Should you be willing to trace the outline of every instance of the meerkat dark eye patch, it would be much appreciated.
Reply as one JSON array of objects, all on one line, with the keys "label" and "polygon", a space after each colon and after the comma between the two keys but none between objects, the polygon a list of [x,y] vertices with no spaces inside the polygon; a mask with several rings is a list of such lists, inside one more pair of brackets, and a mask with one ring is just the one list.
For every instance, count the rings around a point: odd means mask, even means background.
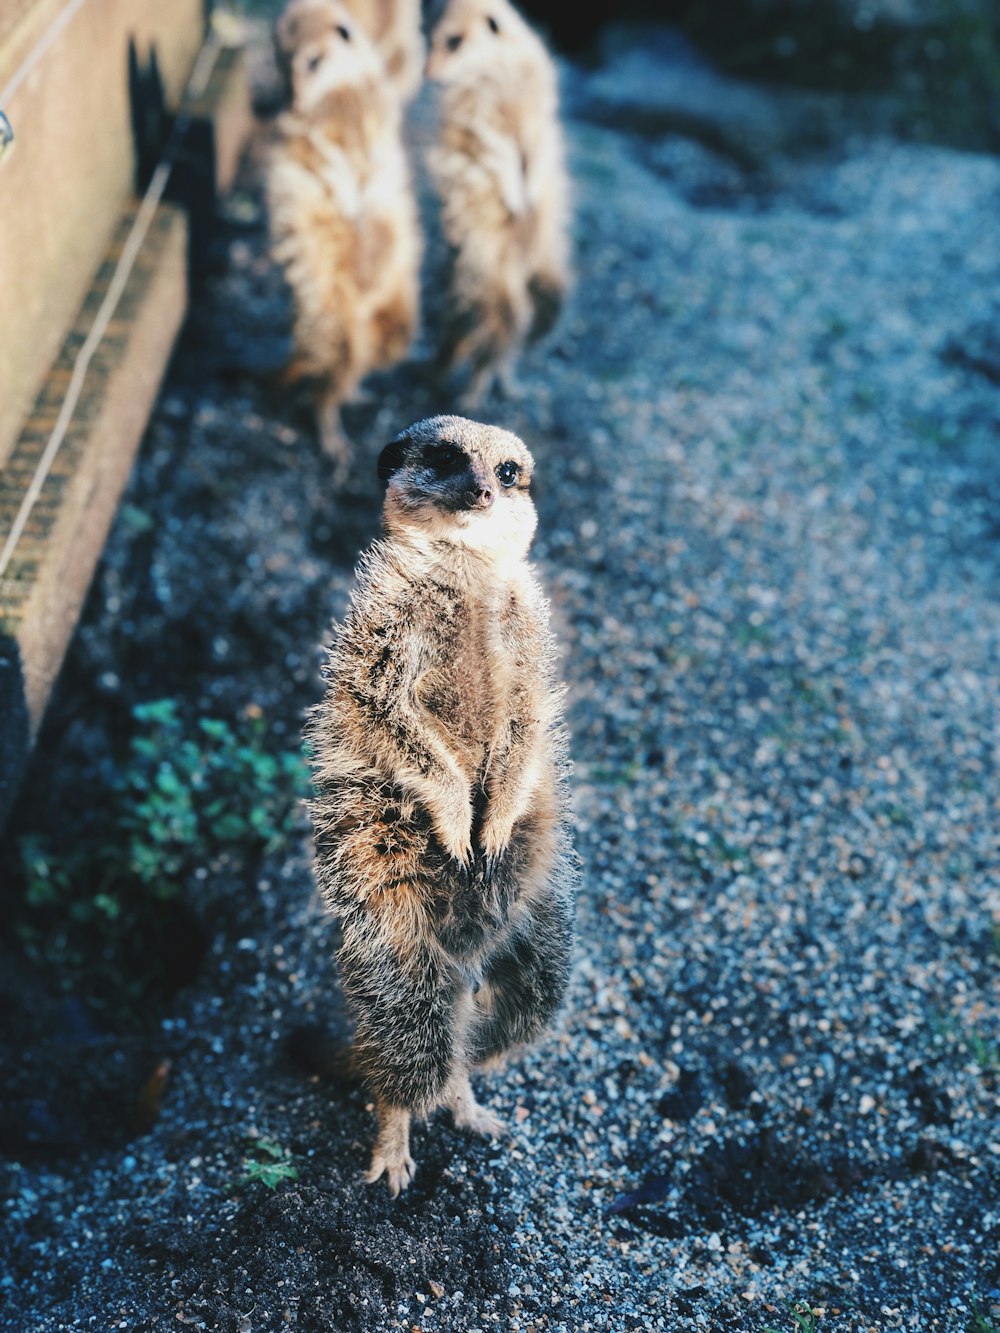
[{"label": "meerkat dark eye patch", "polygon": [[454,34],[447,37],[446,44],[448,51],[453,52],[457,50],[461,45],[464,37],[460,34]]},{"label": "meerkat dark eye patch", "polygon": [[496,475],[501,484],[505,488],[510,488],[516,483],[520,474],[520,469],[517,463],[511,460],[507,460],[496,467],[495,471]]},{"label": "meerkat dark eye patch", "polygon": [[487,23],[492,33],[498,34],[500,30],[497,20],[492,16],[487,16]]},{"label": "meerkat dark eye patch", "polygon": [[406,435],[401,435],[386,445],[381,452],[378,462],[377,469],[379,479],[384,483],[388,482],[392,475],[406,465],[406,451],[411,442],[410,437]]},{"label": "meerkat dark eye patch", "polygon": [[425,450],[423,457],[424,463],[440,476],[444,477],[457,475],[467,468],[469,461],[468,455],[458,447],[449,443],[430,444]]},{"label": "meerkat dark eye patch", "polygon": [[339,24],[336,29],[337,33],[345,42],[349,42],[351,39],[350,31],[345,27]]}]

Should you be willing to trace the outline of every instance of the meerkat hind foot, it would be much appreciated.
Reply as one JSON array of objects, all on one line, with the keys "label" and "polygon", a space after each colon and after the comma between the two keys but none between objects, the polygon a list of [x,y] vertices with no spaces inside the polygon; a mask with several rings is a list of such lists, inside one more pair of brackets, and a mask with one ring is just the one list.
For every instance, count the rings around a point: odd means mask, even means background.
[{"label": "meerkat hind foot", "polygon": [[464,387],[456,396],[456,404],[461,411],[467,413],[474,413],[480,409],[496,379],[496,372],[491,366],[472,371]]},{"label": "meerkat hind foot", "polygon": [[504,1122],[477,1101],[467,1077],[460,1081],[448,1103],[456,1127],[466,1129],[481,1136],[496,1139],[501,1137],[507,1132]]},{"label": "meerkat hind foot", "polygon": [[503,397],[510,401],[520,401],[527,397],[529,391],[519,377],[513,365],[506,365],[499,370],[496,376],[496,384]]},{"label": "meerkat hind foot", "polygon": [[416,1167],[409,1150],[410,1113],[406,1109],[383,1104],[378,1107],[379,1129],[369,1169],[364,1178],[366,1183],[373,1184],[385,1175],[390,1195],[394,1198],[409,1185],[415,1173]]},{"label": "meerkat hind foot", "polygon": [[323,413],[319,420],[320,443],[324,452],[334,463],[334,482],[342,482],[349,472],[353,457],[353,447],[339,424],[339,409],[334,413]]},{"label": "meerkat hind foot", "polygon": [[417,1169],[414,1160],[407,1154],[392,1161],[376,1147],[373,1151],[370,1167],[364,1177],[365,1183],[374,1185],[384,1174],[390,1196],[396,1198],[411,1182]]}]

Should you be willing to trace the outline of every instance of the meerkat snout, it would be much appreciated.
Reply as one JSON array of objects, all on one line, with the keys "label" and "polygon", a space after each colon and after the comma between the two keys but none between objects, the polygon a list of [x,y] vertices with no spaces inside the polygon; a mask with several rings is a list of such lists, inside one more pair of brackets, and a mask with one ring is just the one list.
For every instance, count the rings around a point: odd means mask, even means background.
[{"label": "meerkat snout", "polygon": [[480,460],[471,459],[463,475],[464,491],[460,492],[459,499],[464,500],[465,506],[470,509],[490,509],[495,493],[492,474]]}]

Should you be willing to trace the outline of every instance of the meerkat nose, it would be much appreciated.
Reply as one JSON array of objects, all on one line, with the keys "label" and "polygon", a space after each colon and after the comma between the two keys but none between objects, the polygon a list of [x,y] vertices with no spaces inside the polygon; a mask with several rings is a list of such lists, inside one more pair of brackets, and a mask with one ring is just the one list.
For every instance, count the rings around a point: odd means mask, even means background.
[{"label": "meerkat nose", "polygon": [[491,507],[494,501],[494,490],[490,485],[484,484],[480,484],[477,489],[471,491],[472,507],[486,509]]}]

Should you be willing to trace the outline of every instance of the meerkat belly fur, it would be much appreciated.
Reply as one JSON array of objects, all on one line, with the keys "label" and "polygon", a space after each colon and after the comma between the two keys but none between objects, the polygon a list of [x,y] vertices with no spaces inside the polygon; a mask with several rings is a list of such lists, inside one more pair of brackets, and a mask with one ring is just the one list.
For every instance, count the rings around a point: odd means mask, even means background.
[{"label": "meerkat belly fur", "polygon": [[274,258],[283,266],[294,298],[294,356],[286,378],[311,377],[317,384],[317,418],[324,448],[343,465],[351,453],[340,426],[339,406],[353,395],[365,374],[393,363],[404,356],[416,327],[421,243],[408,169],[401,142],[398,100],[386,82],[380,57],[355,20],[341,6],[339,25],[301,44],[292,59],[293,107],[279,119],[280,138],[269,163],[268,192]]},{"label": "meerkat belly fur", "polygon": [[495,378],[512,390],[515,362],[524,345],[548,333],[558,316],[569,280],[568,193],[554,66],[542,41],[506,0],[450,0],[432,33],[426,76],[440,88],[440,120],[437,140],[427,160],[440,199],[442,232],[450,250],[447,309],[439,366],[444,374],[465,365],[470,376],[462,401],[470,407],[478,403]]},{"label": "meerkat belly fur", "polygon": [[355,1022],[354,1063],[375,1094],[379,1130],[367,1179],[386,1177],[393,1196],[408,1184],[414,1169],[409,1149],[410,1119],[447,1106],[458,1125],[495,1136],[501,1124],[474,1100],[468,1071],[543,1033],[561,1002],[569,971],[574,860],[570,842],[566,788],[566,745],[547,603],[525,558],[537,521],[528,490],[533,463],[522,441],[505,431],[447,415],[416,423],[382,452],[379,472],[387,482],[383,537],[360,561],[356,592],[328,657],[326,694],[306,728],[316,787],[312,804],[318,885],[342,924],[339,976]]},{"label": "meerkat belly fur", "polygon": [[[379,50],[386,73],[401,100],[406,103],[415,95],[421,83],[425,53],[419,0],[342,0]],[[335,31],[341,20],[343,6],[339,0],[289,0],[274,24],[273,38],[276,61],[287,101],[292,97],[292,66],[295,54],[299,47],[321,35]]]}]

